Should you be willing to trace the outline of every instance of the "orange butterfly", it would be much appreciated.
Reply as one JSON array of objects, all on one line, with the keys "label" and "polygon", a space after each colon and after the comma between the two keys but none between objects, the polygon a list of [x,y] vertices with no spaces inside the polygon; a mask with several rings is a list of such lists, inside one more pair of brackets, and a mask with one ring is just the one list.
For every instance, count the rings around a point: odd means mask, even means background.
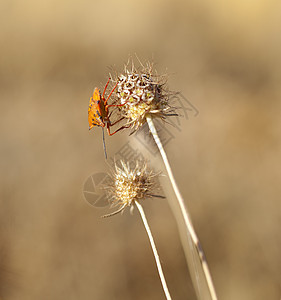
[{"label": "orange butterfly", "polygon": [[[105,126],[107,129],[108,135],[112,136],[112,135],[125,128],[128,128],[125,126],[123,126],[116,130],[115,132],[111,133],[110,131],[110,127],[113,126],[123,119],[124,119],[124,117],[120,118],[120,119],[113,123],[112,124],[109,118],[110,116],[108,108],[112,106],[121,106],[119,105],[108,105],[107,103],[110,97],[116,88],[117,84],[115,86],[111,91],[107,98],[105,100],[105,93],[107,88],[110,81],[110,77],[105,87],[102,96],[98,88],[95,88],[95,89],[91,98],[90,99],[88,110],[88,114],[89,130],[93,128],[95,126],[102,127],[102,130]],[[104,137],[104,130],[103,132],[103,140],[105,155],[107,159]]]}]

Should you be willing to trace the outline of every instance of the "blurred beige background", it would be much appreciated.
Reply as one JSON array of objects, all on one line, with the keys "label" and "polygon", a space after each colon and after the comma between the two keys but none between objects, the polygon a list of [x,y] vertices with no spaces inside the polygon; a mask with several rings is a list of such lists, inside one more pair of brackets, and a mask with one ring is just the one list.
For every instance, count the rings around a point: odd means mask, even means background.
[{"label": "blurred beige background", "polygon": [[[142,60],[154,58],[157,70],[170,73],[169,85],[172,90],[181,91],[200,112],[196,118],[182,119],[180,132],[173,130],[175,139],[166,146],[180,189],[188,204],[195,227],[203,245],[211,270],[219,299],[281,299],[281,236],[280,232],[281,158],[280,78],[281,72],[281,12],[280,1],[174,1],[40,1],[0,1],[1,43],[0,70],[1,100],[0,104],[1,156],[0,250],[0,296],[2,300],[27,299],[164,299],[148,241],[137,212],[132,216],[128,213],[104,220],[99,217],[109,210],[90,207],[83,198],[82,189],[86,177],[97,172],[108,172],[108,167],[104,160],[100,128],[88,132],[87,115],[88,101],[94,86],[103,87],[108,77],[108,67],[113,66],[121,72],[129,54],[137,53]],[[144,204],[155,238],[173,299],[195,299],[180,243],[175,222],[166,200],[155,199]],[[110,157],[129,139],[127,132],[106,139]]]}]

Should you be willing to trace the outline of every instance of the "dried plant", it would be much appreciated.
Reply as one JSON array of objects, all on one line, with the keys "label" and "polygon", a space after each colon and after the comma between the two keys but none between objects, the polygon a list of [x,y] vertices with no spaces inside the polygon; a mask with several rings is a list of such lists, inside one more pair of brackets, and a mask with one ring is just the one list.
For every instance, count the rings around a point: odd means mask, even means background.
[{"label": "dried plant", "polygon": [[135,162],[135,167],[131,168],[129,162],[120,161],[121,167],[119,167],[115,162],[115,170],[112,175],[112,183],[105,187],[107,190],[113,206],[119,206],[118,210],[112,213],[103,216],[104,218],[112,216],[123,211],[126,207],[130,207],[131,211],[136,206],[139,211],[148,236],[152,248],[161,282],[166,298],[170,300],[171,298],[166,282],[156,247],[153,237],[142,206],[140,202],[146,198],[157,197],[154,193],[154,189],[157,185],[155,178],[160,173],[155,173],[147,168],[147,164],[139,161]]},{"label": "dried plant", "polygon": [[127,207],[134,208],[135,201],[139,201],[144,199],[153,197],[157,196],[153,192],[157,184],[155,178],[160,173],[155,173],[147,168],[147,162],[136,161],[135,163],[131,162],[136,167],[131,167],[129,162],[125,163],[122,159],[120,162],[120,166],[115,162],[115,169],[112,173],[111,177],[112,181],[111,185],[108,185],[105,187],[107,191],[109,200],[113,207],[119,206],[118,210],[102,217],[108,217],[114,215],[123,211]]},{"label": "dried plant", "polygon": [[141,126],[145,124],[147,115],[165,120],[167,116],[176,115],[175,110],[169,103],[169,99],[172,93],[167,90],[166,87],[167,75],[159,76],[155,71],[154,73],[152,64],[148,63],[146,67],[142,65],[140,72],[132,63],[130,68],[127,64],[123,74],[117,75],[114,81],[117,84],[116,93],[117,98],[116,103],[122,118],[126,120],[125,126],[132,129],[132,133],[139,129]]},{"label": "dried plant", "polygon": [[[164,149],[153,122],[153,118],[159,118],[165,120],[167,116],[177,115],[169,100],[171,94],[166,87],[167,76],[159,76],[153,70],[153,66],[148,62],[146,66],[142,65],[139,71],[132,62],[129,69],[129,62],[125,67],[124,73],[117,76],[114,81],[117,86],[116,92],[117,98],[115,105],[117,105],[121,117],[125,119],[127,128],[132,128],[133,132],[137,130],[147,122],[151,133],[159,149],[177,199],[177,206],[181,213],[181,217],[185,226],[181,226],[182,222],[176,218],[178,222],[179,230],[181,234],[183,245],[191,273],[194,266],[194,261],[190,261],[187,251],[186,243],[190,245],[190,248],[192,252],[195,247],[202,269],[203,276],[205,280],[205,286],[210,299],[215,300],[217,298],[211,275],[208,266],[202,247],[195,231],[185,203],[174,178],[171,167]],[[198,273],[195,269],[195,275],[192,276],[195,289],[200,299],[207,299],[205,291],[202,294],[202,284],[198,283]],[[129,201],[122,204],[120,208],[116,213],[123,210],[127,206],[131,205]],[[193,245],[189,244],[191,239]],[[193,252],[192,257],[195,257]]]}]

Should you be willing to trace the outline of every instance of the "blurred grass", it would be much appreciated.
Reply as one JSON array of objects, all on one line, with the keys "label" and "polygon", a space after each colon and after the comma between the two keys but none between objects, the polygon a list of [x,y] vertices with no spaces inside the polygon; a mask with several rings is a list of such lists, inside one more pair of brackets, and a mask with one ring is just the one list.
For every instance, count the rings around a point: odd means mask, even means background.
[{"label": "blurred grass", "polygon": [[[279,1],[210,2],[180,1],[109,1],[29,1],[3,1],[0,5],[1,44],[0,67],[1,188],[0,296],[5,299],[160,299],[163,295],[147,239],[137,216],[132,217],[128,214],[103,221],[99,217],[104,211],[92,208],[82,199],[82,184],[91,173],[106,171],[107,166],[103,159],[101,132],[98,128],[89,133],[87,126],[87,108],[89,96],[96,85],[102,88],[108,77],[107,67],[113,65],[120,71],[129,54],[137,52],[141,59],[154,57],[157,69],[171,73],[169,84],[171,89],[181,91],[200,112],[198,117],[181,121],[182,132],[174,131],[175,139],[166,146],[182,194],[188,202],[194,224],[203,245],[220,299],[277,299],[280,295],[281,278],[280,239],[280,153],[281,147],[280,94],[281,12]],[[165,201],[157,200],[144,203],[156,241],[169,287],[174,299],[195,298],[192,286],[187,284],[189,279],[174,220]],[[127,141],[127,133],[105,139],[111,156]]]}]

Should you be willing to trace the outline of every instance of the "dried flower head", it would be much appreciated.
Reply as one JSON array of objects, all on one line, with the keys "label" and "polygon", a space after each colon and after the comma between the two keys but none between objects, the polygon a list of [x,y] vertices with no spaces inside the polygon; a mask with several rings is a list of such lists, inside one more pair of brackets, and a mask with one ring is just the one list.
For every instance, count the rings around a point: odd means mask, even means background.
[{"label": "dried flower head", "polygon": [[154,195],[153,192],[157,185],[155,178],[159,174],[155,173],[147,168],[147,164],[139,161],[136,162],[134,168],[131,168],[129,163],[126,164],[124,161],[120,161],[121,167],[119,167],[115,163],[115,171],[112,176],[113,181],[112,185],[108,187],[108,192],[111,203],[112,201],[112,206],[119,206],[118,210],[102,217],[106,217],[114,215],[122,211],[127,207],[133,207],[135,202],[146,198],[153,197],[160,197],[162,196]]},{"label": "dried flower head", "polygon": [[146,67],[142,65],[140,72],[135,67],[133,63],[129,70],[128,65],[125,66],[124,74],[119,75],[116,80],[117,84],[117,90],[116,88],[118,106],[121,113],[121,116],[127,120],[126,127],[131,127],[135,131],[146,122],[146,116],[149,114],[154,117],[158,117],[162,119],[169,115],[177,115],[169,104],[169,98],[171,94],[165,87],[166,86],[167,76],[160,76],[155,73],[151,64],[148,63]]}]

